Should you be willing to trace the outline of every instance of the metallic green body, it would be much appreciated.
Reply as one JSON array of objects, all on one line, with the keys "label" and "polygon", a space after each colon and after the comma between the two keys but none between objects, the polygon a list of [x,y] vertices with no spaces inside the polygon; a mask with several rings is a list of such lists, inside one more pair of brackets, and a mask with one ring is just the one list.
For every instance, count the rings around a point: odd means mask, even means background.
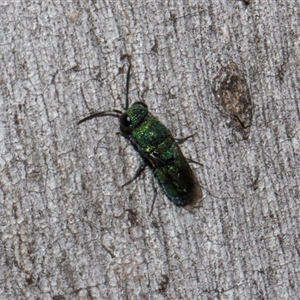
[{"label": "metallic green body", "polygon": [[[141,155],[146,163],[152,168],[154,176],[156,177],[171,202],[178,206],[184,206],[189,204],[193,204],[201,200],[202,196],[202,192],[200,186],[193,173],[187,161],[183,155],[178,145],[172,136],[170,131],[155,117],[149,112],[146,104],[142,102],[137,102],[128,107],[128,96],[130,72],[130,65],[127,74],[125,112],[115,109],[107,111],[99,112],[92,114],[78,122],[79,124],[96,117],[111,116],[119,118],[121,133],[128,139],[129,139],[136,149]],[[135,179],[146,164],[142,164],[136,174]],[[125,185],[133,181],[132,179]]]},{"label": "metallic green body", "polygon": [[129,121],[130,125],[124,127],[120,121],[121,130],[124,136],[130,140],[137,150],[154,171],[154,175],[159,181],[169,199],[177,206],[182,206],[196,202],[202,195],[200,187],[189,165],[171,134],[171,132],[155,117],[149,112],[147,107],[144,103],[136,102],[123,114],[123,118]]}]

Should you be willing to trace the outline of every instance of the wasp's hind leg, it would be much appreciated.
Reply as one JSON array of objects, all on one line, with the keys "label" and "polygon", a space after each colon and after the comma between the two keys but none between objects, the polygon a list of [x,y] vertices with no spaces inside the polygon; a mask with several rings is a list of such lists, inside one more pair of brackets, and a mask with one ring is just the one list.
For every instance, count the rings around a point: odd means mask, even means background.
[{"label": "wasp's hind leg", "polygon": [[147,164],[145,163],[147,162],[142,161],[144,162],[141,162],[138,168],[133,177],[121,186],[122,188],[127,185],[134,181],[137,177],[138,179],[138,177],[145,168]]},{"label": "wasp's hind leg", "polygon": [[184,138],[179,138],[174,140],[179,144],[182,144],[183,143],[187,140],[195,135],[196,134],[191,134],[193,135],[190,135]]},{"label": "wasp's hind leg", "polygon": [[203,167],[203,164],[189,158],[187,158],[187,160],[189,163],[193,163]]},{"label": "wasp's hind leg", "polygon": [[[183,143],[187,140],[195,135],[196,134],[191,134],[193,135],[190,135],[184,138],[175,139],[175,140],[178,144],[182,144]],[[187,161],[190,163],[192,163],[202,166],[204,165],[196,161],[189,158],[187,158]]]},{"label": "wasp's hind leg", "polygon": [[152,179],[151,179],[153,191],[154,191],[154,194],[151,207],[150,211],[149,216],[152,214],[155,202],[157,195],[157,189],[155,185],[154,178],[155,170],[152,175]]}]

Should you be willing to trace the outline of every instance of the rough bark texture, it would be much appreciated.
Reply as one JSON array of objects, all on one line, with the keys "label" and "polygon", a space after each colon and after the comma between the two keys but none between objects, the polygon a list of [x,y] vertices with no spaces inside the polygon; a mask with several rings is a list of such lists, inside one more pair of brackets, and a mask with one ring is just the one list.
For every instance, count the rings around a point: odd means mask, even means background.
[{"label": "rough bark texture", "polygon": [[[0,170],[0,299],[279,299],[299,299],[300,291],[299,188],[300,128],[299,121],[300,75],[299,20],[300,2],[295,0],[214,1],[210,0],[136,1],[2,1],[0,5]],[[113,108],[123,109],[128,55],[131,59],[132,71],[130,90],[130,102],[143,99],[178,138],[196,134],[182,146],[185,155],[203,164],[192,166],[203,187],[204,195],[203,207],[194,214],[173,205],[159,188],[153,214],[149,216],[154,192],[151,183],[151,173],[148,169],[131,185],[121,189],[122,184],[132,177],[141,158],[118,133],[118,120],[113,118],[99,118],[77,126],[77,121],[91,112]],[[219,70],[232,61],[238,66],[248,84],[253,108],[252,124],[247,139],[234,129],[215,105],[212,87]]]}]

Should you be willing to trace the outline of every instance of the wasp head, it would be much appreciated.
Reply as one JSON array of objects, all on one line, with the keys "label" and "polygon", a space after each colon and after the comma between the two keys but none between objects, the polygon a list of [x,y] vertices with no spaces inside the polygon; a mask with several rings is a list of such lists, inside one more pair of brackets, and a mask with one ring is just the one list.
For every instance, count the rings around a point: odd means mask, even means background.
[{"label": "wasp head", "polygon": [[120,116],[120,129],[122,133],[126,135],[130,135],[132,132],[148,115],[149,114],[147,105],[145,103],[141,102],[136,102]]}]

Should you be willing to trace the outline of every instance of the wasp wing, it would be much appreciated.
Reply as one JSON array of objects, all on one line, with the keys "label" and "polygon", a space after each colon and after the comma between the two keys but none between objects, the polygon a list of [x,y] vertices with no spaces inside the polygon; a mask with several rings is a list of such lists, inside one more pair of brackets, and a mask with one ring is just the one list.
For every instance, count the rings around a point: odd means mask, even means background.
[{"label": "wasp wing", "polygon": [[[165,143],[168,150],[152,152],[147,158],[154,170],[154,174],[158,179],[169,199],[177,206],[183,206],[196,203],[198,200],[202,199],[202,192],[199,184],[189,164],[180,149],[177,143],[171,138],[171,143]],[[169,155],[168,156],[168,152],[173,154]]]}]

